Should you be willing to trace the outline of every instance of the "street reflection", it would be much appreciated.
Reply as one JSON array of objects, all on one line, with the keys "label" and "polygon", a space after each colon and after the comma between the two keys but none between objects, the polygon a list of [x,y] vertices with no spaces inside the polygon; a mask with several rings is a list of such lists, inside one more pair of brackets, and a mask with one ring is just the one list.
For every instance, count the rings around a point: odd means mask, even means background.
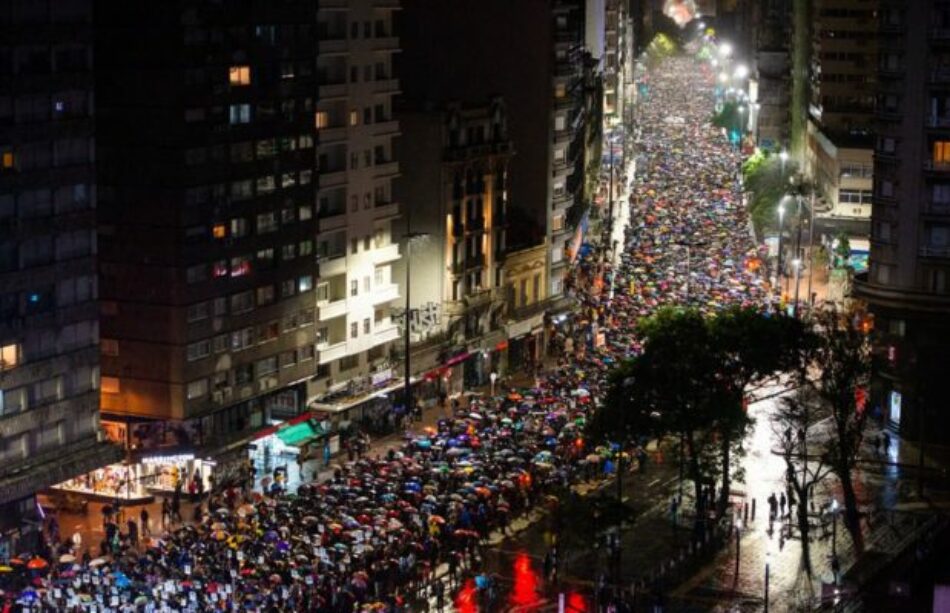
[{"label": "street reflection", "polygon": [[[527,552],[521,551],[514,555],[510,568],[496,577],[497,603],[505,603],[501,606],[490,607],[487,602],[487,595],[477,587],[475,579],[467,579],[459,589],[454,598],[455,611],[459,613],[478,613],[492,611],[506,611],[524,613],[557,610],[559,593],[555,586],[545,584],[541,570],[534,562]],[[592,610],[586,597],[578,591],[570,590],[564,594],[564,613],[586,613]]]}]

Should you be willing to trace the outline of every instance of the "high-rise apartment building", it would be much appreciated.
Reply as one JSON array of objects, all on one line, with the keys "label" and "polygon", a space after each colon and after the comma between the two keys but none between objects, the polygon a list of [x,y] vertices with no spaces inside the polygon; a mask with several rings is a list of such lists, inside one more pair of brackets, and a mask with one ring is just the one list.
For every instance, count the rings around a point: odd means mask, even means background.
[{"label": "high-rise apartment building", "polygon": [[317,105],[318,227],[319,284],[317,288],[317,357],[319,368],[310,386],[310,396],[319,399],[325,411],[336,412],[344,405],[352,407],[370,391],[377,392],[392,379],[389,350],[392,341],[400,336],[390,308],[399,297],[399,286],[390,269],[399,258],[400,229],[393,235],[393,221],[399,214],[391,185],[400,168],[393,154],[393,140],[400,130],[393,114],[392,99],[400,91],[392,60],[399,47],[392,18],[400,3],[395,0],[334,0],[319,3],[317,19],[319,44]]},{"label": "high-rise apartment building", "polygon": [[811,49],[809,69],[809,97],[806,127],[805,167],[823,198],[824,205],[816,210],[816,232],[827,235],[843,233],[851,236],[854,248],[861,242],[865,248],[870,222],[872,183],[873,124],[874,120],[877,43],[876,0],[818,0],[811,9]]},{"label": "high-rise apartment building", "polygon": [[597,87],[593,87],[585,24],[587,5],[584,0],[529,0],[514,2],[503,0],[469,0],[449,3],[432,0],[406,1],[400,20],[403,49],[400,62],[406,66],[401,72],[405,99],[415,106],[454,100],[479,101],[498,94],[506,101],[511,139],[517,154],[511,161],[509,247],[522,240],[527,244],[537,244],[546,236],[551,247],[547,275],[551,298],[563,297],[565,273],[572,260],[569,247],[575,243],[577,228],[584,228],[585,170],[589,152],[590,121],[596,122],[599,135],[600,116],[592,102]]},{"label": "high-rise apartment building", "polygon": [[756,142],[762,149],[779,150],[787,146],[789,138],[790,30],[791,0],[768,0],[764,2],[751,4],[753,28],[751,33],[752,45],[753,74],[756,82],[755,102],[760,106],[754,110],[753,119]]},{"label": "high-rise apartment building", "polygon": [[318,255],[327,248],[318,240],[319,218],[331,214],[318,209],[316,195],[320,179],[331,167],[317,164],[317,98],[321,93],[316,4],[301,0],[274,3],[244,2],[121,3],[102,1],[96,8],[99,210],[102,378],[101,397],[104,427],[111,438],[124,444],[130,460],[148,460],[112,468],[117,494],[135,495],[153,487],[170,488],[165,462],[189,476],[207,477],[211,468],[201,460],[214,457],[221,474],[244,457],[243,441],[269,420],[296,415],[306,406],[309,383],[320,361],[317,319]]},{"label": "high-rise apartment building", "polygon": [[950,213],[950,6],[945,2],[930,0],[914,2],[882,0],[879,14],[880,54],[878,65],[878,116],[874,166],[874,188],[869,272],[857,282],[857,295],[867,302],[874,316],[875,355],[872,403],[881,410],[888,423],[906,435],[946,444],[950,423],[945,406],[943,383],[950,358],[950,324],[946,315],[950,312]]},{"label": "high-rise apartment building", "polygon": [[38,516],[34,492],[121,457],[119,448],[99,442],[99,340],[96,268],[96,187],[94,146],[92,0],[0,2],[0,559],[12,550],[34,547]]}]

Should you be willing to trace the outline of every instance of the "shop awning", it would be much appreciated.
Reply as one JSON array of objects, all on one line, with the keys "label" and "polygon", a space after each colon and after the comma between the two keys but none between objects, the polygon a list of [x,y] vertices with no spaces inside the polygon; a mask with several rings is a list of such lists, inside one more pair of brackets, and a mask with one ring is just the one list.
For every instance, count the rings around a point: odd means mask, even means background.
[{"label": "shop awning", "polygon": [[285,444],[289,446],[299,447],[324,434],[322,428],[318,425],[314,425],[308,420],[279,429],[276,433],[277,437]]}]

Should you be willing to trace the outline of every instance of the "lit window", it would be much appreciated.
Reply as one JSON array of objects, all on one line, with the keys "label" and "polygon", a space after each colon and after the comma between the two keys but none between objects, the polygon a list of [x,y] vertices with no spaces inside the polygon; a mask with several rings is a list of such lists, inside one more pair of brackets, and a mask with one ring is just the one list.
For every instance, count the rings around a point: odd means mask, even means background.
[{"label": "lit window", "polygon": [[939,164],[945,164],[950,163],[950,141],[936,141],[933,145],[933,162]]},{"label": "lit window", "polygon": [[0,346],[0,371],[10,369],[16,367],[18,364],[19,353],[17,344],[13,343],[8,345]]},{"label": "lit window", "polygon": [[221,239],[226,237],[227,233],[227,228],[225,224],[217,224],[213,226],[213,237],[217,239]]},{"label": "lit window", "polygon": [[0,163],[3,169],[13,169],[14,165],[14,155],[11,151],[2,152],[2,156],[0,156]]},{"label": "lit window", "polygon": [[311,290],[313,287],[313,277],[309,275],[299,277],[298,282],[298,292],[302,293]]},{"label": "lit window", "polygon": [[250,122],[250,104],[232,104],[229,108],[229,120],[231,125],[240,124],[245,124]]},{"label": "lit window", "polygon": [[232,277],[244,276],[250,273],[251,267],[250,259],[246,256],[239,256],[231,258],[231,269],[230,273]]},{"label": "lit window", "polygon": [[228,272],[228,266],[226,260],[219,260],[213,264],[212,271],[213,277],[218,278],[222,277],[227,276]]},{"label": "lit window", "polygon": [[329,117],[327,111],[318,111],[315,115],[315,127],[318,129],[323,129],[329,127]]},{"label": "lit window", "polygon": [[208,389],[208,379],[201,379],[199,380],[190,382],[187,386],[187,397],[189,400],[203,397],[207,395]]},{"label": "lit window", "polygon": [[349,126],[355,126],[359,124],[359,114],[357,110],[352,110],[349,114]]},{"label": "lit window", "polygon": [[245,86],[250,84],[250,70],[249,66],[231,66],[229,70],[229,81],[232,86]]},{"label": "lit window", "polygon": [[120,393],[120,383],[118,378],[107,376],[101,376],[100,381],[100,388],[102,393],[111,394],[116,394]]}]

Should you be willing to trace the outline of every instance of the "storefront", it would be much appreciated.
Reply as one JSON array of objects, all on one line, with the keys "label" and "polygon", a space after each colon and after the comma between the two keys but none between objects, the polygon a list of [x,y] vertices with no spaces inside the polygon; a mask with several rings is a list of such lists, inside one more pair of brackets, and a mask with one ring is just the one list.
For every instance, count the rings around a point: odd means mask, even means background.
[{"label": "storefront", "polygon": [[540,363],[543,346],[543,337],[545,313],[542,311],[531,317],[508,325],[508,368],[512,372],[532,370],[536,364]]},{"label": "storefront", "polygon": [[111,464],[60,483],[50,489],[54,492],[79,493],[99,500],[124,504],[139,504],[152,501],[156,494],[172,494],[178,486],[185,494],[197,491],[210,491],[213,480],[212,476],[216,462],[212,460],[199,458],[192,454],[143,456],[138,463]]},{"label": "storefront", "polygon": [[310,459],[318,459],[324,457],[328,447],[332,456],[339,451],[339,435],[330,435],[328,421],[320,421],[316,412],[311,412],[297,418],[283,422],[276,422],[260,433],[249,447],[248,455],[258,474],[268,474],[276,468],[292,463],[302,463]]}]

